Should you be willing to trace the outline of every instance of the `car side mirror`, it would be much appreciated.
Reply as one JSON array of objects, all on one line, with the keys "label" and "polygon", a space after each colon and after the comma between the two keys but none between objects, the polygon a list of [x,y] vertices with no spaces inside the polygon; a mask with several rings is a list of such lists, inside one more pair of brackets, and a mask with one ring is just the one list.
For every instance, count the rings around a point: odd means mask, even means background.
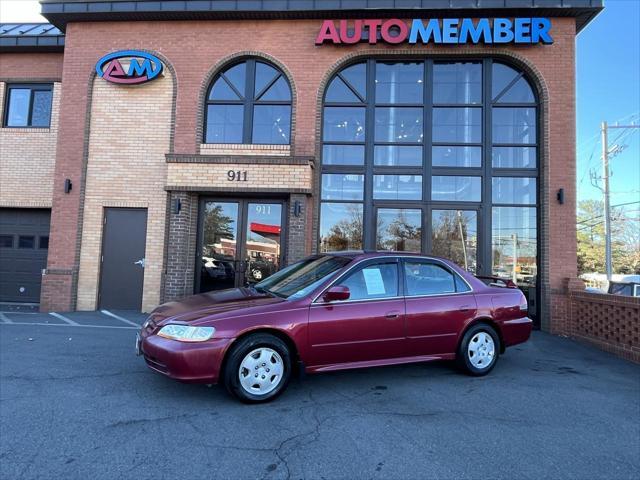
[{"label": "car side mirror", "polygon": [[348,300],[350,296],[350,292],[348,287],[341,285],[337,285],[330,288],[324,293],[323,298],[325,302],[340,301]]}]

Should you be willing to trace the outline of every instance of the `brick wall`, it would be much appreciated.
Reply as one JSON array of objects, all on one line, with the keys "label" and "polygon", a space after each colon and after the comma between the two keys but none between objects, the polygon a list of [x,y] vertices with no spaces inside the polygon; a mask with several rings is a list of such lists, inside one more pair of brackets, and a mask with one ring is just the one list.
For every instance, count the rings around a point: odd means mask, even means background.
[{"label": "brick wall", "polygon": [[[60,102],[60,83],[54,83],[52,100],[51,121],[49,128],[0,128],[0,207],[51,207],[53,194],[53,176],[55,165],[55,153],[58,129],[58,118]],[[0,81],[0,121],[4,122],[5,108],[6,83]]]},{"label": "brick wall", "polygon": [[171,74],[140,88],[123,88],[96,78],[93,85],[92,112],[88,148],[82,229],[82,238],[79,269],[77,304],[78,310],[92,310],[96,308],[99,282],[103,216],[104,207],[139,207],[148,209],[144,283],[142,306],[143,311],[149,311],[160,303],[161,283],[164,266],[164,248],[167,195],[163,188],[166,176],[165,153],[169,151],[173,88]]},{"label": "brick wall", "polygon": [[[197,234],[198,198],[196,194],[185,192],[171,192],[167,224],[169,224],[167,246],[166,270],[163,293],[163,302],[172,301],[192,294],[194,290],[195,261]],[[181,201],[181,208],[179,214],[175,211],[174,207],[177,200]]]},{"label": "brick wall", "polygon": [[[533,76],[542,95],[542,183],[541,239],[543,302],[540,308],[545,319],[553,312],[566,317],[566,279],[576,277],[575,212],[575,48],[575,21],[570,18],[553,18],[554,44],[500,48],[481,45],[455,46],[431,45],[410,47],[360,44],[351,46],[314,46],[314,40],[321,22],[317,20],[287,20],[205,21],[172,22],[160,30],[157,22],[110,22],[69,24],[66,32],[60,124],[55,183],[71,178],[77,186],[82,180],[86,122],[92,96],[88,94],[88,81],[97,59],[110,50],[139,48],[155,52],[167,61],[176,72],[178,94],[176,100],[175,130],[170,132],[174,153],[191,155],[215,153],[201,150],[203,100],[207,82],[222,62],[239,55],[258,53],[277,62],[291,81],[294,94],[291,156],[317,157],[321,96],[326,82],[334,71],[355,56],[437,55],[489,55],[513,59]],[[56,191],[54,195],[49,267],[52,271],[73,272],[78,263],[78,239],[75,235],[80,217],[81,198],[76,191],[68,196]],[[313,224],[317,217],[314,201],[307,201],[305,221],[306,235],[305,251],[309,251],[315,243]],[[50,298],[57,298],[57,306],[72,306],[73,290],[47,291],[46,279],[44,289]],[[561,317],[543,325],[559,331],[566,329]],[[565,205],[556,204],[555,195],[559,188],[565,188]],[[152,88],[151,84],[138,87],[141,91]],[[200,173],[201,167],[186,167]]]},{"label": "brick wall", "polygon": [[576,339],[587,342],[597,347],[640,364],[640,298],[586,292],[582,291],[572,291],[569,296],[569,322],[568,334]]}]

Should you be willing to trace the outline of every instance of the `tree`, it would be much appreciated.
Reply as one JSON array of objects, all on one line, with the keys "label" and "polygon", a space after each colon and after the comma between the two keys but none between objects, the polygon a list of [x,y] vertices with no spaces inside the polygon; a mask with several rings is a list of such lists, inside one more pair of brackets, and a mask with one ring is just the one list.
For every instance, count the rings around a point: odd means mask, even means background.
[{"label": "tree", "polygon": [[[604,207],[602,201],[596,200],[579,201],[577,217],[578,267],[579,274],[605,271]],[[622,209],[613,208],[611,213],[612,261],[613,273],[640,274],[640,223],[637,216],[632,217]]]}]

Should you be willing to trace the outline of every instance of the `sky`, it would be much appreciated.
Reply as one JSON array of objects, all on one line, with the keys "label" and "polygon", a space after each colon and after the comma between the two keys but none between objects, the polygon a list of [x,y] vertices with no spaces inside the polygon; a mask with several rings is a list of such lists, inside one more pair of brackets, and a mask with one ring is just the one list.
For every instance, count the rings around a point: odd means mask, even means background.
[{"label": "sky", "polygon": [[[593,169],[600,175],[601,163],[600,122],[607,121],[610,125],[619,124],[640,123],[640,0],[605,0],[605,9],[577,36],[577,155],[578,159],[577,172],[578,199],[598,199],[602,197],[601,191],[591,185],[589,170]],[[640,201],[640,129],[636,129],[621,142],[616,142],[625,148],[609,160],[613,176],[611,181],[611,205]],[[40,5],[36,0],[0,0],[0,22],[46,22],[39,14]],[[610,146],[614,144],[621,130],[610,130]],[[624,207],[629,212],[640,210],[639,204]]]}]

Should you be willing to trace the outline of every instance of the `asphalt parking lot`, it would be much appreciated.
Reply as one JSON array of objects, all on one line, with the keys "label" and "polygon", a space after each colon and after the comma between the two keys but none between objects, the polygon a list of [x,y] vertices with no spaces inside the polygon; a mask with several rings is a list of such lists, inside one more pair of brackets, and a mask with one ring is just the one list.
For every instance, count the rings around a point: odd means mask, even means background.
[{"label": "asphalt parking lot", "polygon": [[459,374],[447,363],[420,364],[324,374],[293,382],[283,396],[268,405],[246,406],[231,399],[222,388],[179,384],[152,372],[133,353],[135,325],[142,323],[144,316],[127,312],[68,313],[57,316],[14,312],[0,314],[0,479],[226,478],[247,479],[324,478],[328,479],[423,478],[640,478],[640,367],[566,339],[535,332],[531,342],[508,351],[488,378],[472,378]]}]

